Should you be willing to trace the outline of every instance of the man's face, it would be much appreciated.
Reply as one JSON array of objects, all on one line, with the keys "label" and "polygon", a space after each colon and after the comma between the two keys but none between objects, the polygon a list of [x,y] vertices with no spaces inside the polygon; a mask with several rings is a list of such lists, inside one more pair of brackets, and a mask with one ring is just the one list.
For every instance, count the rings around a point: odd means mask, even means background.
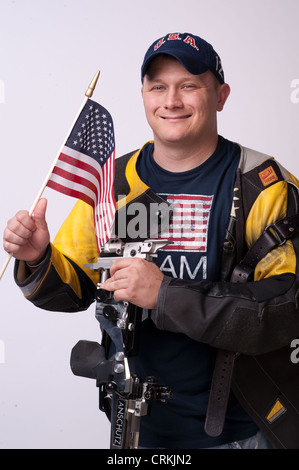
[{"label": "man's face", "polygon": [[215,139],[217,135],[217,111],[221,111],[229,93],[229,85],[221,85],[210,71],[199,75],[194,75],[190,73],[174,58],[164,55],[158,57],[151,63],[143,82],[142,93],[145,111],[148,122],[153,131],[155,141],[165,145],[183,145],[186,149],[195,148],[200,145],[205,145],[211,138]]}]

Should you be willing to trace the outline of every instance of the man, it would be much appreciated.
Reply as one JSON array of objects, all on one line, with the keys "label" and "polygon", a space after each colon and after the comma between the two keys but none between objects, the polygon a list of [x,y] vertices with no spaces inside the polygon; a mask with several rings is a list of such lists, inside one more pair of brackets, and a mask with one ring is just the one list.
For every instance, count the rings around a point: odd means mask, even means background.
[{"label": "man", "polygon": [[[136,371],[143,377],[150,374],[171,388],[174,398],[167,405],[156,403],[150,416],[142,420],[140,443],[141,447],[191,448],[272,448],[264,432],[275,447],[299,447],[298,430],[299,422],[295,404],[298,393],[297,372],[290,360],[289,345],[299,332],[299,321],[297,304],[298,280],[296,259],[299,247],[297,214],[298,200],[298,181],[273,159],[229,141],[218,135],[216,114],[222,110],[231,90],[225,82],[220,58],[211,45],[202,39],[189,33],[170,33],[153,43],[146,53],[142,67],[142,95],[146,116],[155,138],[140,149],[116,160],[115,196],[125,195],[117,202],[116,231],[121,230],[119,212],[137,201],[149,210],[151,203],[168,202],[174,209],[166,235],[174,242],[159,251],[154,264],[140,259],[121,258],[111,267],[111,276],[102,287],[113,292],[117,301],[126,300],[147,310],[147,317],[142,321],[140,350],[136,360]],[[4,248],[16,257],[15,278],[25,297],[43,309],[73,312],[86,309],[95,299],[96,274],[84,266],[98,257],[90,207],[79,201],[51,244],[45,217],[46,202],[43,198],[38,204],[33,219],[23,210],[8,222],[4,235]]]}]

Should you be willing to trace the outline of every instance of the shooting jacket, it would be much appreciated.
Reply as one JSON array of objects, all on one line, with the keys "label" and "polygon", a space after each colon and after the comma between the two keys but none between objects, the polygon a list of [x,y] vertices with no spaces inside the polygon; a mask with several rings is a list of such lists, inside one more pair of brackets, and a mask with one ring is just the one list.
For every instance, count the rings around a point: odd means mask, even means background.
[{"label": "shooting jacket", "polygon": [[[202,281],[196,282],[164,276],[159,295],[157,308],[152,314],[152,318],[158,328],[183,333],[195,340],[206,343],[215,348],[237,353],[231,384],[234,393],[247,412],[277,448],[299,448],[299,366],[291,361],[291,342],[299,336],[298,288],[299,284],[297,259],[299,251],[299,240],[298,227],[292,228],[290,237],[279,241],[278,245],[259,260],[245,283],[232,281],[232,273],[266,229],[277,239],[278,234],[267,227],[290,216],[297,215],[299,203],[298,190],[299,182],[274,159],[268,156],[240,146],[241,152],[239,167],[236,175],[235,188],[230,220],[223,249],[221,280],[217,282]],[[15,261],[15,280],[26,298],[39,308],[53,311],[75,312],[87,309],[95,299],[98,274],[83,265],[96,261],[98,254],[93,223],[92,207],[79,200],[48,249],[46,257],[41,266],[32,274],[28,273],[25,262]],[[117,214],[134,202],[142,202],[148,207],[151,202],[158,202],[162,200],[137,176],[136,165],[140,150],[116,159],[115,195],[117,202]],[[116,234],[118,229],[118,217],[115,218]]]}]

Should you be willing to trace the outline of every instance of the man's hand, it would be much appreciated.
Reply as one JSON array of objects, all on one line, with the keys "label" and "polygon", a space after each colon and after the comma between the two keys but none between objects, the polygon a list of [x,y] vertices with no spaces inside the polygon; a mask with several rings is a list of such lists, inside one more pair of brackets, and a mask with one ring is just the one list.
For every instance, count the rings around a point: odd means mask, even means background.
[{"label": "man's hand", "polygon": [[47,204],[47,200],[43,198],[39,200],[35,208],[33,217],[29,216],[29,212],[24,210],[19,211],[14,217],[9,220],[4,232],[3,243],[4,250],[12,254],[16,259],[26,261],[33,265],[38,264],[43,258],[50,240],[50,236],[45,217]]},{"label": "man's hand", "polygon": [[110,269],[110,273],[111,277],[101,285],[102,288],[109,291],[114,291],[114,299],[117,301],[127,301],[142,308],[149,309],[155,309],[157,305],[158,294],[163,277],[163,275],[159,268],[153,263],[140,258],[121,258],[114,262]]}]

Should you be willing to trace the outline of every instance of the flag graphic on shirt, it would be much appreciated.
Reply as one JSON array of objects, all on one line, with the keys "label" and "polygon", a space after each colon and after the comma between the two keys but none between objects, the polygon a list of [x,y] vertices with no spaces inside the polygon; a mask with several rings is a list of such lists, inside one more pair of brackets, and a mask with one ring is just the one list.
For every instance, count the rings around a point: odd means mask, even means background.
[{"label": "flag graphic on shirt", "polygon": [[115,201],[113,191],[115,152],[114,128],[111,115],[106,109],[94,101],[88,99],[75,124],[61,152],[48,182],[47,186],[67,195],[80,199],[92,206],[94,210],[94,217],[95,231],[99,250],[110,237],[115,213]]},{"label": "flag graphic on shirt", "polygon": [[170,239],[173,243],[163,248],[163,251],[178,251],[191,252],[195,251],[206,252],[207,248],[208,224],[213,200],[213,196],[193,195],[174,195],[164,194],[167,198],[167,202],[171,204],[174,210],[169,224],[169,228],[161,234],[161,238],[165,238]]}]

